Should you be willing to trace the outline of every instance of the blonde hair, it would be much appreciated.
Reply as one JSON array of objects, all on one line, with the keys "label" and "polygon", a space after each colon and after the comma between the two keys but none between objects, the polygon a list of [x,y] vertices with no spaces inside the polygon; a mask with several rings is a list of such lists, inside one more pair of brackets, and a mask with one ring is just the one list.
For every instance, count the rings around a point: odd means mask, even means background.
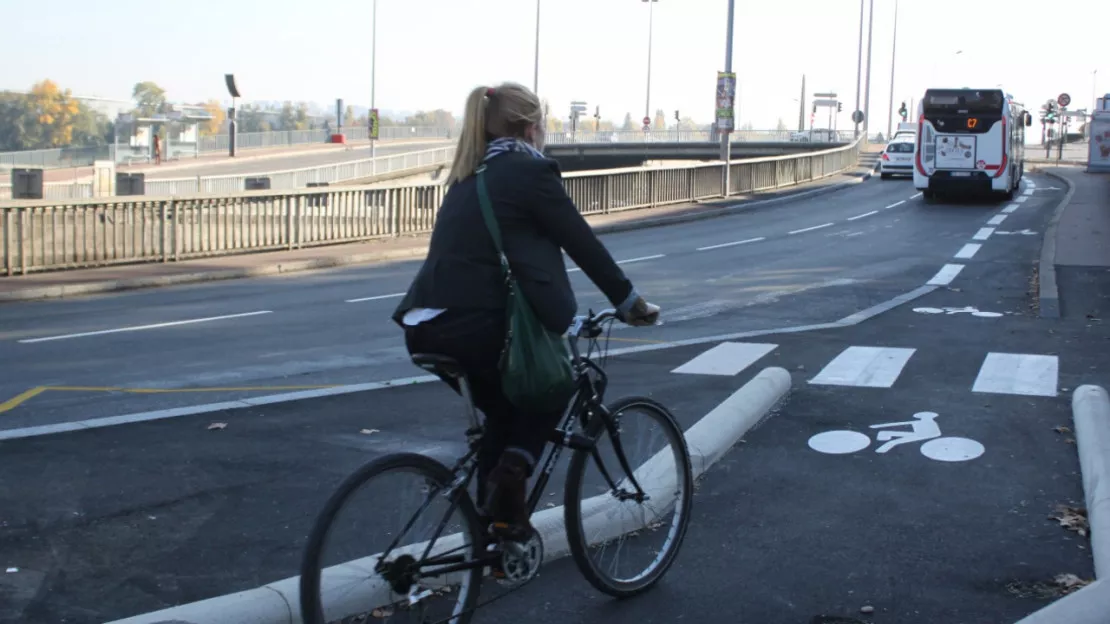
[{"label": "blonde hair", "polygon": [[467,98],[462,129],[460,133],[453,162],[445,183],[448,187],[472,175],[482,162],[490,140],[503,137],[525,138],[526,132],[530,126],[543,124],[543,111],[539,98],[525,86],[510,81],[495,87],[478,87],[472,90]]}]

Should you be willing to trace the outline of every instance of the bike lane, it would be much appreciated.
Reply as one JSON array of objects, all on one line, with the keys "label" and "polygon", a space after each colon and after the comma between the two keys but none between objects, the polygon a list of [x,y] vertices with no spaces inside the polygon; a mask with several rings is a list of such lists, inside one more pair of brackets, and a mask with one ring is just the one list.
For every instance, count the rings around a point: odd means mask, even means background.
[{"label": "bike lane", "polygon": [[[1040,242],[1033,236],[1011,235],[988,240],[953,280],[935,291],[853,327],[743,339],[726,350],[707,345],[676,350],[662,357],[685,362],[689,376],[730,373],[726,354],[756,343],[774,347],[751,367],[781,366],[792,372],[794,390],[778,413],[754,431],[699,482],[690,531],[675,565],[658,588],[632,601],[615,602],[590,589],[569,560],[549,566],[534,583],[491,607],[490,619],[507,621],[533,614],[529,621],[625,624],[684,620],[831,623],[870,622],[973,624],[1014,622],[1064,594],[1058,575],[1093,579],[1088,538],[1060,525],[1061,509],[1082,509],[1083,495],[1071,423],[1071,390],[1082,384],[1110,382],[1105,354],[1110,328],[1095,321],[1038,318],[1031,270]],[[1025,220],[1018,213],[1008,231],[1040,230],[1039,217]],[[916,425],[921,436],[894,437],[895,446],[883,448],[882,431],[912,434]]]}]

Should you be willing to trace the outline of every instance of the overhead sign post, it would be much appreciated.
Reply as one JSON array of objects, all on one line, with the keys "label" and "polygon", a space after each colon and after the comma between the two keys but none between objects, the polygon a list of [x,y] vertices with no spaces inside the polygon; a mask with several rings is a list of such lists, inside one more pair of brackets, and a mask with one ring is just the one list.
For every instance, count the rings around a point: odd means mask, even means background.
[{"label": "overhead sign post", "polygon": [[571,101],[570,114],[569,118],[572,126],[572,134],[576,133],[578,117],[587,111],[587,102],[583,101]]}]

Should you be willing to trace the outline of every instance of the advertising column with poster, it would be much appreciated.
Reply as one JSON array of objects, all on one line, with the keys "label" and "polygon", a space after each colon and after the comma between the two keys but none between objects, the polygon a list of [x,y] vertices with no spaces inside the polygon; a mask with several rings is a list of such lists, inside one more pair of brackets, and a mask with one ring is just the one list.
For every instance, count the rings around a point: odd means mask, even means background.
[{"label": "advertising column with poster", "polygon": [[1090,120],[1088,167],[1088,172],[1110,172],[1110,94],[1106,94],[1106,96],[1097,100],[1097,106]]},{"label": "advertising column with poster", "polygon": [[734,102],[736,82],[736,74],[732,72],[718,72],[715,102],[715,117],[717,130],[721,132],[731,132],[735,129],[734,118]]}]

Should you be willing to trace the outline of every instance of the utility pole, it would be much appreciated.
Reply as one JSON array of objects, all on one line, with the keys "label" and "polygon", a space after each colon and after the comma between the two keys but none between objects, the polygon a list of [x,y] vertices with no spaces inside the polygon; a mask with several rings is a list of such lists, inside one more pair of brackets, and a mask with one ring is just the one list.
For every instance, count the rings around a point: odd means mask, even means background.
[{"label": "utility pole", "polygon": [[[376,18],[377,8],[377,0],[373,0],[372,11],[372,62],[371,75],[371,101],[370,106],[371,110],[375,110],[376,88],[376,44],[377,22]],[[376,140],[370,139],[371,149],[371,158],[376,157]],[[376,165],[371,168],[376,172]]]},{"label": "utility pole", "polygon": [[[721,158],[724,162],[723,187],[723,195],[728,198],[730,187],[731,131],[722,132],[721,141]],[[725,69],[726,73],[732,73],[734,5],[736,0],[729,0],[728,5]],[[734,113],[733,120],[733,130],[737,121]]]},{"label": "utility pole", "polygon": [[[855,106],[853,113],[860,110],[861,83],[862,79],[862,57],[864,14],[864,0],[860,0],[860,22],[858,42],[857,67],[857,82]],[[858,138],[860,130],[860,123],[854,122],[854,138]],[[804,101],[804,93],[802,98]]]},{"label": "utility pole", "polygon": [[870,92],[871,83],[870,79],[871,73],[872,48],[873,28],[873,10],[874,0],[869,0],[868,28],[867,63],[866,77],[867,81],[865,89],[863,131],[865,135],[865,140],[868,133],[870,118],[869,112]]},{"label": "utility pole", "polygon": [[538,82],[539,60],[540,23],[540,0],[536,0],[536,28],[535,41],[534,64],[534,77],[533,92],[538,96]]},{"label": "utility pole", "polygon": [[888,107],[889,112],[888,121],[888,130],[887,134],[888,140],[892,135],[893,113],[894,113],[893,104],[893,96],[895,80],[895,67],[897,36],[898,14],[898,0],[895,0],[894,11],[894,20],[891,64],[890,97]]},{"label": "utility pole", "polygon": [[801,91],[799,101],[799,108],[798,131],[801,132],[805,130],[805,114],[806,84],[805,86],[806,80],[805,76],[803,73],[801,85]]}]

